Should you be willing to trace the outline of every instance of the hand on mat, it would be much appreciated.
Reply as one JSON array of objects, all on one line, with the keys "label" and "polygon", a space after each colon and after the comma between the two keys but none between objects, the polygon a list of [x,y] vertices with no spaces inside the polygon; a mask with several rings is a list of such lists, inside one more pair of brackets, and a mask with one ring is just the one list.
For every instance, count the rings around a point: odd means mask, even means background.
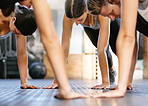
[{"label": "hand on mat", "polygon": [[119,98],[124,97],[125,93],[125,92],[118,90],[113,90],[115,91],[111,91],[107,92],[94,95],[92,96],[95,98]]},{"label": "hand on mat", "polygon": [[57,89],[58,88],[58,84],[54,83],[53,85],[50,85],[46,87],[41,88],[43,89]]},{"label": "hand on mat", "polygon": [[[127,90],[132,90],[133,88],[131,84],[130,83],[127,87]],[[115,90],[119,87],[118,86],[114,86],[116,87],[109,88],[109,90]]]},{"label": "hand on mat", "polygon": [[25,83],[20,85],[22,86],[19,88],[24,89],[40,89],[40,87],[35,86],[31,85],[27,84],[29,83]]},{"label": "hand on mat", "polygon": [[62,99],[73,99],[84,98],[88,98],[89,96],[77,93],[73,92],[69,92],[71,93],[63,94],[64,95],[60,94],[55,95],[55,98]]},{"label": "hand on mat", "polygon": [[104,83],[106,84],[97,85],[91,88],[92,89],[108,89],[110,87],[109,83]]}]

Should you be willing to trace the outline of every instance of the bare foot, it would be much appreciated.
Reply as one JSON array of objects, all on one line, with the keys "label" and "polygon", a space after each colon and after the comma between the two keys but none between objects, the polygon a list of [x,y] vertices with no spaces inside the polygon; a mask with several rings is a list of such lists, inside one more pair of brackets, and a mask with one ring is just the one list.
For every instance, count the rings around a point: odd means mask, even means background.
[{"label": "bare foot", "polygon": [[107,89],[111,86],[108,84],[100,84],[102,85],[97,85],[91,88],[92,89]]},{"label": "bare foot", "polygon": [[58,88],[58,84],[53,83],[55,84],[51,85],[50,85],[46,87],[41,88],[43,89],[57,89]]},{"label": "bare foot", "polygon": [[28,83],[23,83],[25,84],[22,84],[20,88],[23,89],[39,89],[41,88],[33,85],[29,85]]},{"label": "bare foot", "polygon": [[89,96],[77,93],[73,92],[71,92],[66,95],[59,94],[55,95],[55,98],[62,99],[68,99],[66,100],[73,99],[84,98],[88,98]]},{"label": "bare foot", "polygon": [[92,96],[95,98],[120,98],[125,96],[125,92],[118,90],[113,90],[115,91],[111,91],[99,94],[95,95]]}]

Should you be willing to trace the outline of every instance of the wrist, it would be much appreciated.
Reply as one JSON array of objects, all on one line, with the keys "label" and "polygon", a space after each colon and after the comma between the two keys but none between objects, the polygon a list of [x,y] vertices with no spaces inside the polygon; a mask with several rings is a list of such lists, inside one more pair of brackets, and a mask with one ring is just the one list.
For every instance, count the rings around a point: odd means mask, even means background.
[{"label": "wrist", "polygon": [[118,84],[118,89],[117,90],[123,93],[127,92],[126,91],[126,88],[128,87],[120,86]]},{"label": "wrist", "polygon": [[27,83],[29,82],[24,82],[22,83],[21,81],[21,85],[29,84]]},{"label": "wrist", "polygon": [[67,95],[71,93],[72,92],[70,88],[66,87],[68,88],[59,88],[59,93],[62,95]]}]

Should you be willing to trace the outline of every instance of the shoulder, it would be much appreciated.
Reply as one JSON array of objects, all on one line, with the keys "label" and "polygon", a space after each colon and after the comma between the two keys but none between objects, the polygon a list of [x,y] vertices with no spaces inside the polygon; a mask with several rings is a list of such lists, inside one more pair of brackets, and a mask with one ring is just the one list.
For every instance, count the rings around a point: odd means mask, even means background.
[{"label": "shoulder", "polygon": [[105,17],[101,15],[97,15],[97,19],[99,22],[104,21],[102,22],[106,21],[107,22],[111,20],[107,17]]},{"label": "shoulder", "polygon": [[64,14],[63,20],[65,23],[66,24],[71,23],[71,24],[75,23],[71,20]]}]

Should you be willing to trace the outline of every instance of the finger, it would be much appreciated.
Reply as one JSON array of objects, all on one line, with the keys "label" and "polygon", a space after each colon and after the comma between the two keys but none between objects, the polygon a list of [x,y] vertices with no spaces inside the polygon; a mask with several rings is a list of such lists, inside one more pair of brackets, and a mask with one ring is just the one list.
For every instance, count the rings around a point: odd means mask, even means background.
[{"label": "finger", "polygon": [[27,87],[26,86],[22,86],[19,88],[23,89],[27,89]]},{"label": "finger", "polygon": [[50,87],[48,85],[47,87],[43,87],[43,89],[49,89]]},{"label": "finger", "polygon": [[87,95],[78,94],[72,95],[74,96],[63,97],[58,94],[54,96],[55,98],[62,99],[68,99],[66,100],[72,99],[85,98],[91,97]]},{"label": "finger", "polygon": [[32,89],[40,89],[40,87],[35,86],[31,86]]},{"label": "finger", "polygon": [[117,86],[113,87],[108,89],[112,90],[116,90],[117,88]]},{"label": "finger", "polygon": [[56,85],[51,87],[53,88],[51,89],[57,89],[59,87]]},{"label": "finger", "polygon": [[53,97],[60,99],[61,99],[59,94],[58,94]]},{"label": "finger", "polygon": [[104,86],[104,89],[109,89],[109,86]]},{"label": "finger", "polygon": [[32,86],[30,85],[26,87],[28,88],[26,89],[32,89]]},{"label": "finger", "polygon": [[94,86],[90,89],[96,89],[94,88],[99,87],[99,85],[95,85],[97,86]]},{"label": "finger", "polygon": [[104,87],[102,86],[98,87],[95,89],[104,89]]},{"label": "finger", "polygon": [[58,85],[56,85],[55,84],[54,89],[58,89]]},{"label": "finger", "polygon": [[130,87],[127,87],[127,90],[132,90],[134,88]]},{"label": "finger", "polygon": [[104,86],[103,89],[106,89],[106,86]]},{"label": "finger", "polygon": [[87,98],[91,96],[88,95],[80,95],[79,98]]}]

